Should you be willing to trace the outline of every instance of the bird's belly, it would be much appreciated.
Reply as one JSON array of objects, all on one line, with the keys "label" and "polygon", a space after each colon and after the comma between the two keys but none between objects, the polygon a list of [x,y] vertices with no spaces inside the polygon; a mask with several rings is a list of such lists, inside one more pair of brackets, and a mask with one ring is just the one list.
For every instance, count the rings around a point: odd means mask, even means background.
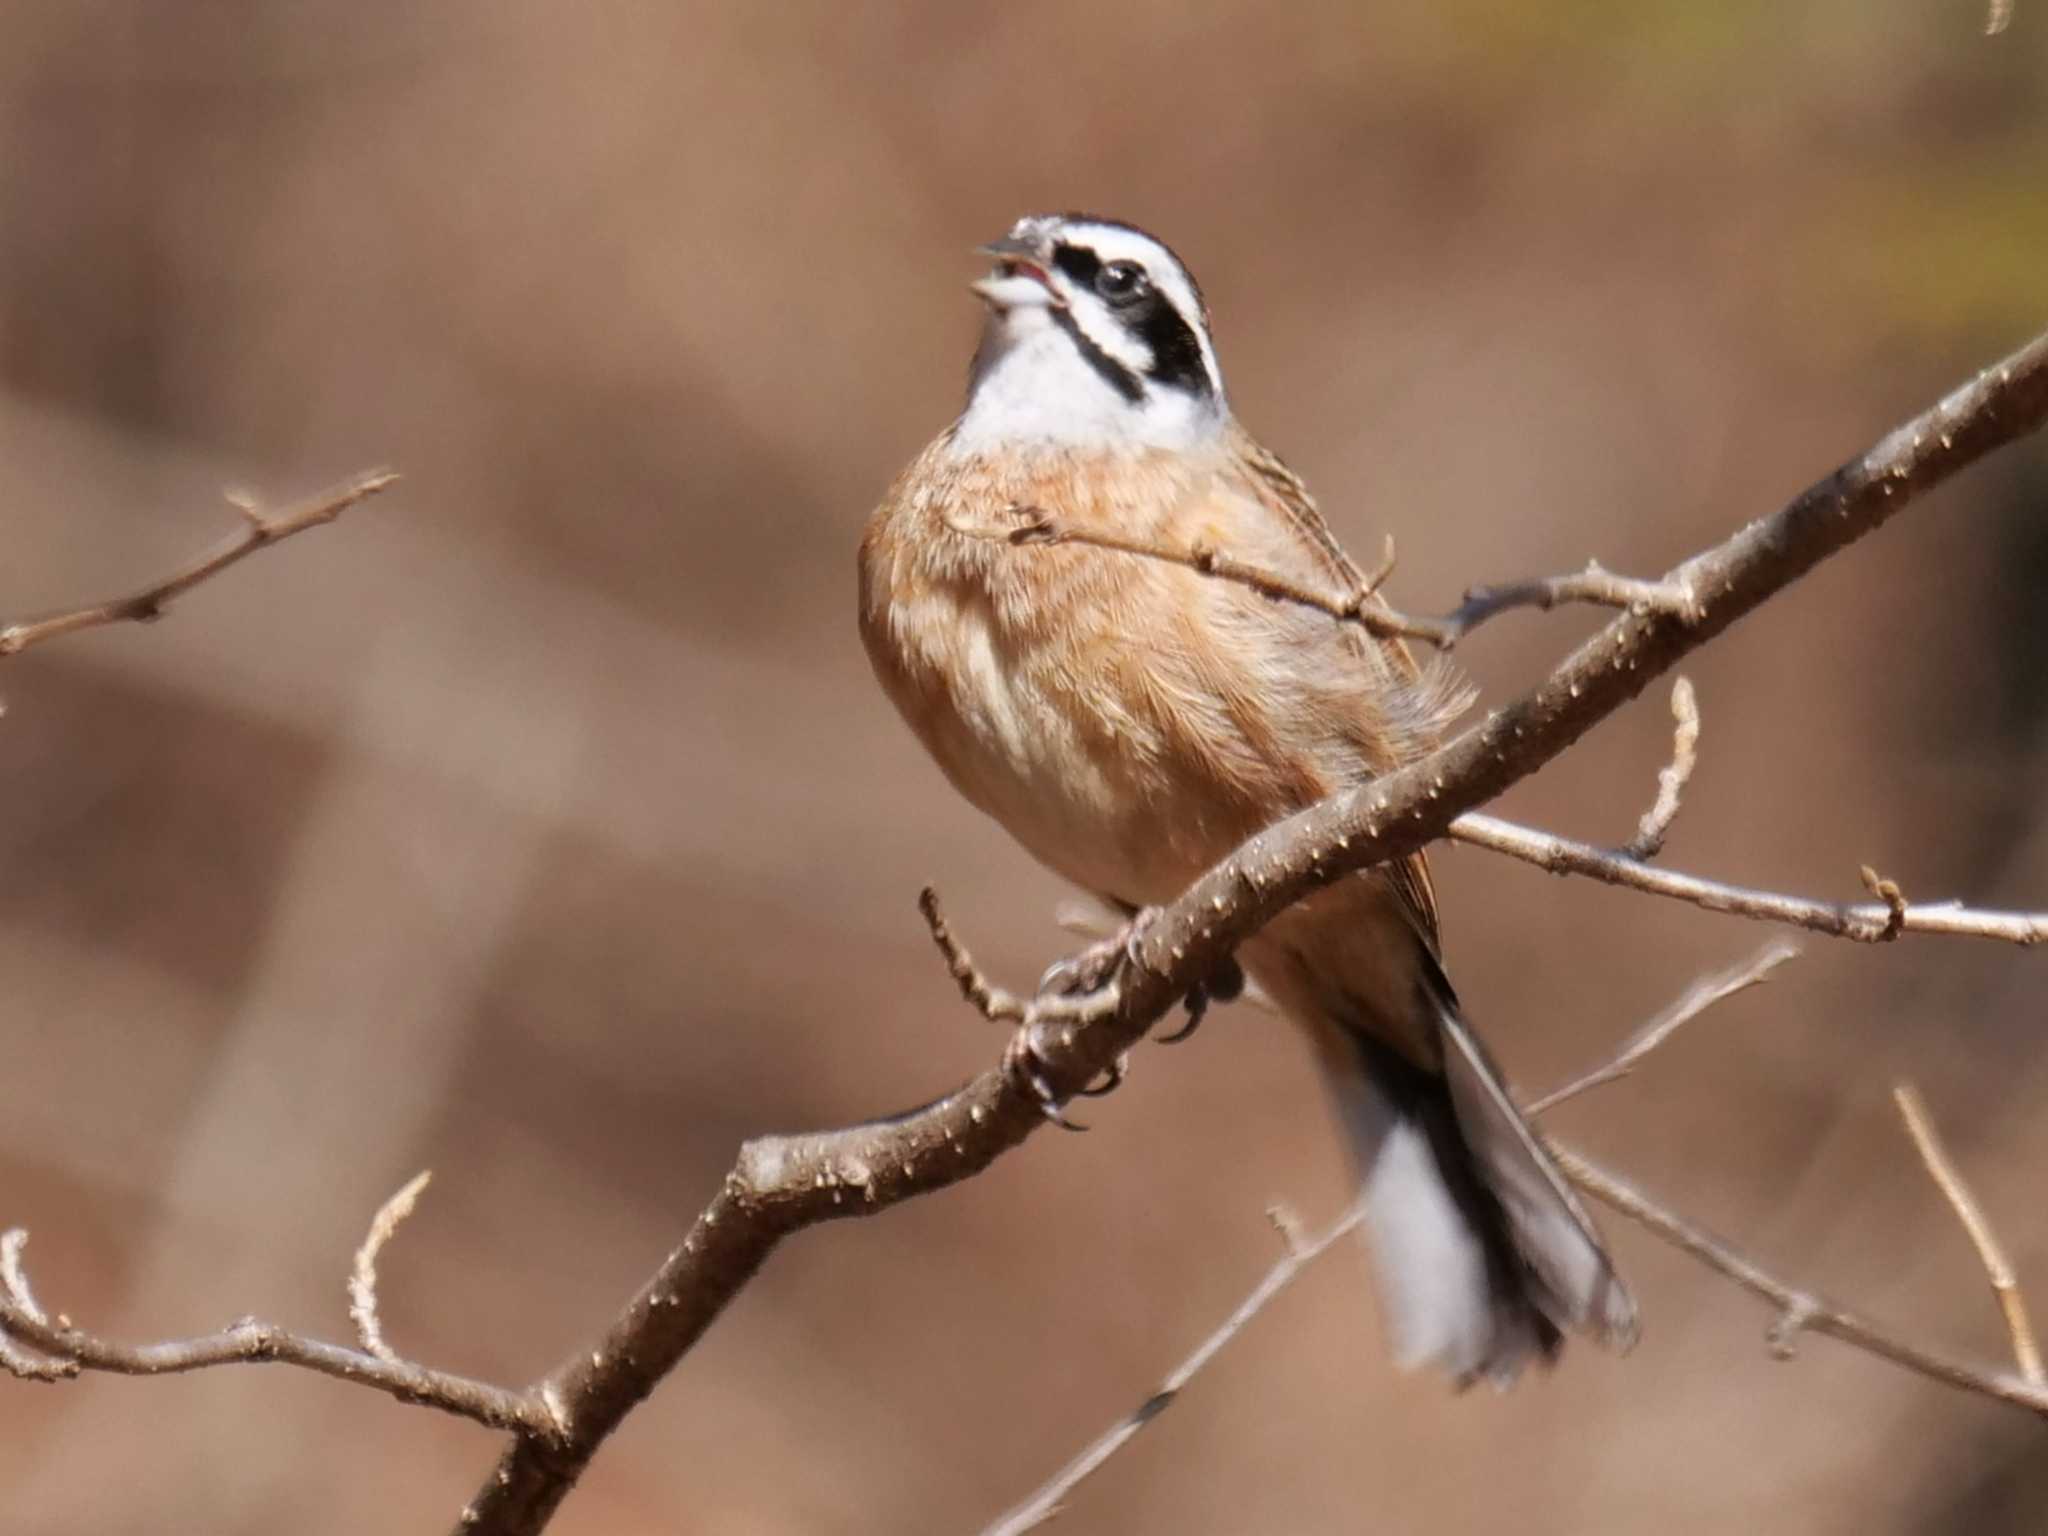
[{"label": "bird's belly", "polygon": [[1083,887],[1135,904],[1166,902],[1258,826],[1221,804],[1213,788],[1189,772],[1147,690],[1132,683],[1145,664],[1142,656],[1125,654],[1122,665],[1106,665],[1083,635],[1025,641],[1003,629],[986,606],[960,604],[941,624],[919,624],[916,615],[898,614],[898,631],[916,652],[918,635],[943,636],[944,656],[907,656],[899,700],[910,722],[957,788],[1043,864]]}]

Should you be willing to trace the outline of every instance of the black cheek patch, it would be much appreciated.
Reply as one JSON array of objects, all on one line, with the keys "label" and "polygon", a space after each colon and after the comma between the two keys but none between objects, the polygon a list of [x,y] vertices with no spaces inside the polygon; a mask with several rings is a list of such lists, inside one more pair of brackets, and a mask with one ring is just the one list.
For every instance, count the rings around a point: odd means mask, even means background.
[{"label": "black cheek patch", "polygon": [[1209,396],[1214,388],[1196,335],[1174,306],[1154,288],[1141,303],[1125,312],[1126,322],[1150,350],[1154,360],[1149,375],[1163,385],[1179,388],[1197,396]]}]

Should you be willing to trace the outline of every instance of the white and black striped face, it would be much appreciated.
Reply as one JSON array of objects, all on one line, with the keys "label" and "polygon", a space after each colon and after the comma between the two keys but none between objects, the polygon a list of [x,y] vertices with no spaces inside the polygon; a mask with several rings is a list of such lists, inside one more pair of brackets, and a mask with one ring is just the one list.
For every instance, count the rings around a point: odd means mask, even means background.
[{"label": "white and black striped face", "polygon": [[1070,445],[1115,444],[1181,447],[1217,430],[1228,412],[1200,290],[1178,258],[1161,242],[1133,226],[1084,214],[1028,216],[983,251],[996,259],[996,270],[974,287],[989,309],[985,332],[971,372],[968,406],[954,439],[975,448],[1002,441],[1047,441]]}]

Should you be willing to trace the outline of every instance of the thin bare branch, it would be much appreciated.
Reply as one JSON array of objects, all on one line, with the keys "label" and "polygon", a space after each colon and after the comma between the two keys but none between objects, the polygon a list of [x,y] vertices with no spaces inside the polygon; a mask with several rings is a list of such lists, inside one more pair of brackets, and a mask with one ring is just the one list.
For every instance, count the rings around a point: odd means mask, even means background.
[{"label": "thin bare branch", "polygon": [[[1192,1378],[1307,1265],[1359,1224],[1363,1211],[1356,1207],[1314,1240],[1304,1240],[1282,1211],[1273,1214],[1287,1241],[1287,1253],[1216,1331],[1147,1399],[985,1531],[982,1536],[1018,1536],[1051,1520],[1071,1493],[1171,1404]],[[1881,1329],[1769,1276],[1750,1259],[1572,1153],[1560,1155],[1567,1174],[1599,1198],[1624,1201],[1618,1208],[1777,1303],[1780,1310],[1766,1337],[1774,1353],[1789,1358],[1795,1333],[1806,1328],[1834,1332],[1867,1349]],[[1738,966],[1697,978],[1679,997],[1630,1036],[1613,1058],[1566,1086],[1525,1106],[1532,1119],[1580,1094],[1622,1078],[1684,1024],[1718,1002],[1760,982],[1797,951],[1788,942],[1775,941]],[[1883,1355],[1952,1385],[1962,1385],[2048,1414],[2048,1399],[2011,1399],[1996,1373],[1939,1359],[1887,1335]],[[2038,1386],[2038,1358],[2030,1372],[2022,1353],[2022,1370]]]},{"label": "thin bare branch", "polygon": [[27,1234],[10,1231],[12,1261],[6,1283],[0,1287],[0,1332],[48,1357],[57,1368],[32,1363],[29,1371],[15,1369],[19,1351],[0,1352],[0,1366],[35,1380],[89,1372],[154,1376],[230,1364],[285,1363],[383,1391],[403,1401],[434,1407],[492,1428],[552,1439],[556,1430],[539,1396],[300,1336],[274,1324],[246,1318],[208,1335],[141,1345],[118,1345],[77,1327],[60,1315],[53,1319],[35,1305],[20,1267],[20,1246]]},{"label": "thin bare branch", "polygon": [[[23,1251],[29,1236],[25,1230],[17,1228],[0,1233],[0,1293],[37,1323],[46,1322],[47,1318],[34,1296],[23,1267]],[[53,1358],[24,1349],[6,1332],[0,1330],[0,1369],[24,1380],[53,1382],[77,1375],[77,1366],[72,1362]]]},{"label": "thin bare branch", "polygon": [[1954,902],[1924,903],[1838,903],[1748,888],[1658,868],[1617,852],[1529,828],[1482,813],[1470,812],[1458,816],[1447,829],[1451,839],[1511,856],[1553,873],[1585,876],[1631,890],[1678,900],[1711,911],[1796,927],[1834,937],[1869,943],[1887,942],[1905,933],[1983,938],[2027,946],[2048,942],[2048,912],[2024,913],[1973,909]]},{"label": "thin bare branch", "polygon": [[1236,1309],[1133,1412],[1101,1435],[1025,1500],[984,1529],[983,1536],[1019,1536],[1052,1520],[1071,1493],[1176,1400],[1182,1389],[1306,1267],[1359,1225],[1364,1211],[1357,1206],[1313,1239],[1290,1229],[1282,1212],[1274,1217],[1286,1241],[1286,1251]]},{"label": "thin bare branch", "polygon": [[1765,981],[1777,967],[1797,955],[1797,947],[1784,939],[1772,940],[1749,959],[1727,969],[1695,980],[1688,990],[1630,1037],[1615,1057],[1603,1065],[1526,1106],[1526,1113],[1534,1117],[1586,1092],[1629,1075],[1640,1061],[1667,1041],[1679,1029],[1718,1002]]},{"label": "thin bare branch", "polygon": [[948,927],[936,890],[928,885],[920,893],[918,905],[951,977],[960,988],[963,998],[987,1019],[996,1022],[1023,1023],[1027,1014],[1026,1004],[1013,994],[989,982]]},{"label": "thin bare branch", "polygon": [[948,519],[948,528],[965,535],[1018,545],[1077,545],[1164,562],[1245,586],[1270,599],[1306,607],[1384,638],[1411,638],[1446,650],[1495,615],[1516,608],[1548,609],[1573,602],[1690,619],[1698,610],[1691,588],[1678,581],[1651,582],[1608,573],[1592,561],[1580,572],[1469,589],[1458,607],[1442,617],[1413,616],[1394,609],[1377,596],[1394,566],[1394,549],[1390,538],[1381,564],[1352,592],[1336,598],[1202,544],[1181,550],[1110,532],[1062,524],[1041,507],[1015,507],[1014,520],[1000,525]]},{"label": "thin bare branch", "polygon": [[0,1234],[0,1290],[36,1324],[47,1324],[47,1315],[35,1298],[24,1269],[23,1256],[29,1234],[25,1229],[15,1228]]},{"label": "thin bare branch", "polygon": [[350,507],[396,483],[400,476],[388,469],[365,473],[272,516],[264,514],[245,496],[231,493],[229,500],[242,515],[243,525],[237,532],[177,570],[125,596],[0,624],[0,659],[49,640],[82,630],[125,622],[149,622],[161,617],[173,599],[259,550],[334,519]]},{"label": "thin bare branch", "polygon": [[[1678,567],[1664,581],[1696,599],[1693,613],[1630,608],[1577,648],[1534,689],[1411,766],[1335,796],[1258,834],[1144,923],[1107,1007],[1039,1035],[1036,1064],[1051,1087],[1071,1095],[1095,1080],[1231,956],[1241,941],[1315,888],[1423,847],[1462,815],[1548,763],[1680,660],[1927,491],[2048,419],[2048,334],[1970,381],[1781,508]],[[824,1221],[869,1213],[971,1177],[1046,1124],[1030,1089],[998,1066],[923,1108],[859,1127],[750,1141],[688,1234],[615,1318],[598,1346],[578,1353],[548,1378],[541,1390],[561,1405],[562,1435],[519,1434],[463,1513],[458,1532],[521,1536],[540,1531],[608,1436],[691,1348],[787,1235]],[[2048,1395],[2014,1379],[2015,1401],[2039,1408]]]},{"label": "thin bare branch", "polygon": [[1660,614],[1691,623],[1700,614],[1699,598],[1683,575],[1651,581],[1611,574],[1593,560],[1580,572],[1469,589],[1459,607],[1443,618],[1425,623],[1441,626],[1440,635],[1418,635],[1445,649],[1497,614],[1516,608],[1550,609],[1567,604],[1586,604],[1618,609],[1641,615]]},{"label": "thin bare branch", "polygon": [[1897,1084],[1893,1093],[1903,1121],[1929,1174],[1958,1217],[1977,1252],[2009,1332],[2015,1359],[2024,1378],[2037,1386],[2044,1383],[2043,1363],[2015,1270],[1988,1219],[1944,1148],[1921,1096],[1910,1083]]},{"label": "thin bare branch", "polygon": [[1641,819],[1636,834],[1618,852],[1625,857],[1641,861],[1653,859],[1660,853],[1670,827],[1680,808],[1682,793],[1696,766],[1700,721],[1694,689],[1689,679],[1682,675],[1675,680],[1670,703],[1675,722],[1671,760],[1658,774],[1658,793],[1652,806]]},{"label": "thin bare branch", "polygon": [[392,1195],[377,1211],[366,1236],[355,1255],[349,1285],[349,1313],[364,1351],[392,1364],[400,1363],[400,1358],[383,1339],[378,1311],[376,1260],[401,1223],[412,1214],[418,1198],[430,1181],[432,1173],[423,1170]]},{"label": "thin bare branch", "polygon": [[1826,1334],[1932,1380],[2048,1416],[2048,1388],[1998,1370],[1958,1360],[1910,1342],[1893,1331],[1814,1292],[1803,1290],[1773,1275],[1726,1240],[1668,1210],[1625,1179],[1597,1165],[1573,1149],[1547,1139],[1547,1146],[1568,1178],[1587,1193],[1776,1307],[1778,1316],[1765,1337],[1774,1353],[1789,1359],[1800,1332]]}]

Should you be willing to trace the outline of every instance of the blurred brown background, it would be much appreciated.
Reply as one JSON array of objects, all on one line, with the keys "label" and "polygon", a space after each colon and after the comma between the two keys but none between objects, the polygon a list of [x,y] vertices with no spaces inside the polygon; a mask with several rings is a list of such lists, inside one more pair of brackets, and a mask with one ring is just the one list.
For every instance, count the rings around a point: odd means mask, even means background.
[{"label": "blurred brown background", "polygon": [[[0,31],[0,613],[103,595],[230,529],[223,484],[284,497],[388,461],[403,487],[194,594],[165,625],[73,639],[0,670],[0,1222],[25,1224],[44,1300],[124,1338],[203,1330],[249,1310],[344,1337],[342,1277],[371,1210],[416,1168],[437,1178],[384,1265],[387,1328],[403,1350],[487,1377],[525,1381],[586,1340],[671,1243],[748,1133],[843,1122],[920,1102],[994,1060],[1000,1041],[954,998],[911,905],[930,879],[993,971],[1020,984],[1069,944],[1050,922],[1059,889],[947,791],[872,686],[852,628],[852,546],[887,479],[955,410],[976,324],[971,247],[1029,209],[1081,206],[1155,227],[1203,276],[1240,414],[1305,473],[1356,550],[1398,536],[1397,602],[1441,609],[1470,581],[1604,563],[1650,573],[1784,496],[2048,320],[2048,7],[2026,0],[1997,39],[1972,3],[1185,5],[905,6],[15,0]],[[1266,1205],[1332,1214],[1345,1180],[1306,1058],[1275,1020],[1236,1008],[1181,1051],[1146,1050],[1088,1138],[1042,1137],[969,1188],[794,1242],[598,1461],[562,1533],[971,1531],[1148,1390],[1274,1257]],[[1610,1221],[1648,1322],[1632,1359],[1575,1350],[1551,1379],[1461,1399],[1386,1368],[1359,1256],[1317,1268],[1071,1508],[1072,1532],[2034,1531],[2048,1502],[2041,1427],[1822,1341],[1774,1364],[1753,1302]],[[2012,452],[1747,623],[1698,663],[1704,759],[1667,857],[1711,874],[1847,897],[1868,860],[1921,896],[2048,906],[2047,452]],[[1559,1121],[1660,1192],[1786,1269],[1941,1343],[1996,1359],[2003,1340],[1972,1256],[1893,1121],[1889,1085],[1916,1076],[2048,1307],[2043,958],[1925,938],[1875,952],[1814,939],[1804,960]],[[482,1431],[298,1372],[237,1369],[158,1383],[0,1384],[0,1528],[15,1533],[442,1530],[497,1452]],[[1758,932],[1460,850],[1439,860],[1453,974],[1523,1084],[1551,1084]],[[1626,835],[1669,742],[1660,691],[1508,800],[1509,813],[1599,840]],[[1516,688],[1594,621],[1579,613],[1508,618],[1465,648],[1490,695]]]}]

